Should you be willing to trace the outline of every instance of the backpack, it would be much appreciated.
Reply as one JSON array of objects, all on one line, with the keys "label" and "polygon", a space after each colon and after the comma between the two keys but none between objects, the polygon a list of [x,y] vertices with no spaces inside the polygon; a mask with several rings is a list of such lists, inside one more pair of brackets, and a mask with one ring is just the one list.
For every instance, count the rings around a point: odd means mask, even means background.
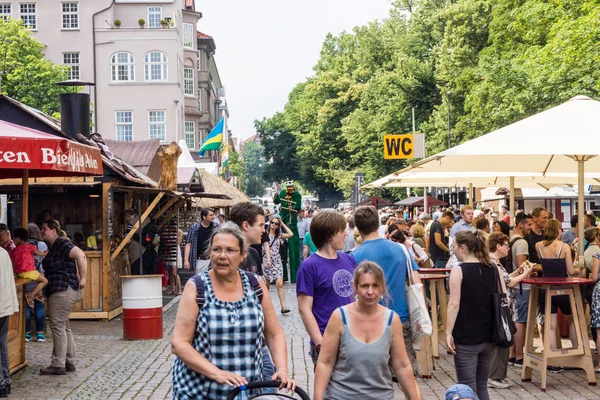
[{"label": "backpack", "polygon": [[[205,289],[204,282],[200,274],[196,274],[191,278],[195,281],[197,291],[196,298],[197,304],[200,310],[205,303]],[[247,276],[258,299],[260,303],[262,303],[263,295],[263,291],[258,280],[257,276],[253,273],[247,271],[243,271]]]},{"label": "backpack", "polygon": [[508,248],[508,254],[505,258],[500,260],[505,269],[508,273],[512,273],[513,271],[512,248],[515,243],[519,240],[525,240],[524,238],[520,237],[516,237],[509,241]]}]

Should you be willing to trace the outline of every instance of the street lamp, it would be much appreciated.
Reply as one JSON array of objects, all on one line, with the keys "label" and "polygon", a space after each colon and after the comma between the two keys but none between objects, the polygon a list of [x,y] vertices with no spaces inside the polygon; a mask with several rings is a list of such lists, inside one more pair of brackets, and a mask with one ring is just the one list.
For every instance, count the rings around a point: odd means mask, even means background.
[{"label": "street lamp", "polygon": [[281,134],[281,132],[277,130],[278,131],[274,132],[274,136],[277,137],[279,137]]},{"label": "street lamp", "polygon": [[448,139],[448,150],[451,146],[450,127],[450,100],[452,93],[453,92],[448,91],[447,94],[447,119]]}]

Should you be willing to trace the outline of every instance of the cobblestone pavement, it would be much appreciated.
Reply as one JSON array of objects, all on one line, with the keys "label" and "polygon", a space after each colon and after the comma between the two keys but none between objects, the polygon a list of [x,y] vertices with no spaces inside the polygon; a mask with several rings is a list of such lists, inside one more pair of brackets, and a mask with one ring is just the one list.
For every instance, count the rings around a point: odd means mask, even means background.
[{"label": "cobblestone pavement", "polygon": [[[27,342],[27,366],[12,377],[13,381],[11,399],[170,399],[172,356],[170,350],[170,338],[173,329],[177,306],[175,302],[168,305],[164,315],[164,338],[160,340],[130,342],[122,340],[122,322],[119,318],[109,322],[93,321],[73,321],[72,325],[77,347],[77,372],[63,376],[39,376],[39,368],[49,365],[52,348],[51,338],[45,343]],[[509,367],[509,380],[514,384],[510,389],[498,390],[490,389],[491,399],[568,399],[572,400],[600,398],[600,387],[588,387],[583,371],[569,371],[558,374],[548,374],[547,392],[543,393],[539,388],[540,376],[534,372],[533,383],[521,383],[519,369]],[[299,385],[310,393],[313,386],[313,368],[308,352],[308,340],[297,310],[294,285],[286,284],[286,304],[293,312],[279,317],[287,338],[289,357],[289,369]],[[436,369],[433,373],[433,379],[426,380],[418,379],[425,399],[443,399],[445,390],[456,382],[452,357],[445,354],[445,349],[441,348],[442,358],[436,362]],[[275,299],[275,309],[279,310],[275,289],[271,288],[271,294]],[[395,399],[404,399],[400,389],[396,389]]]}]

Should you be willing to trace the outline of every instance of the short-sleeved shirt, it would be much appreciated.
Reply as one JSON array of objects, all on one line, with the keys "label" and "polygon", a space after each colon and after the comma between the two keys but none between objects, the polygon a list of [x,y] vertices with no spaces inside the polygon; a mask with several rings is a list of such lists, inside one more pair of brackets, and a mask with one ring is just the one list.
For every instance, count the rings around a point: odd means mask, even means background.
[{"label": "short-sleeved shirt", "polygon": [[404,323],[409,317],[408,309],[405,290],[406,286],[406,280],[408,276],[408,262],[410,262],[413,270],[419,270],[419,268],[408,252],[403,250],[403,246],[385,239],[380,238],[363,242],[358,248],[351,253],[355,258],[357,265],[364,261],[371,261],[376,263],[383,269],[390,298],[389,308],[395,311]]},{"label": "short-sleeved shirt", "polygon": [[339,307],[349,304],[354,300],[353,279],[356,262],[352,256],[338,251],[336,259],[328,259],[316,254],[311,255],[301,265],[297,273],[297,280],[296,289],[297,295],[303,294],[313,298],[312,312],[318,324],[321,334],[323,334],[333,311]]},{"label": "short-sleeved shirt", "polygon": [[42,261],[43,268],[45,272],[45,275],[48,280],[48,284],[45,289],[47,297],[56,292],[66,291],[70,287],[75,290],[79,290],[79,279],[77,275],[77,269],[75,261],[68,256],[75,245],[65,238],[57,238]]},{"label": "short-sleeved shirt", "polygon": [[561,241],[569,245],[571,245],[576,238],[577,237],[573,227],[563,233],[561,239]]},{"label": "short-sleeved shirt", "polygon": [[215,227],[212,223],[206,229],[201,223],[198,229],[197,250],[197,258],[204,260],[208,259],[207,252],[212,234]]},{"label": "short-sleeved shirt", "polygon": [[[512,257],[512,267],[514,272],[520,267],[517,263],[517,255],[524,255],[529,259],[529,246],[526,240],[520,235],[515,234],[510,237],[510,242],[514,242],[511,247]],[[530,290],[530,284],[520,284],[519,287],[520,290]],[[515,239],[519,237],[521,239]]]},{"label": "short-sleeved shirt", "polygon": [[311,255],[317,252],[318,249],[317,248],[312,240],[310,233],[311,232],[307,232],[305,236],[304,235],[303,246],[306,245],[309,247],[309,255]]},{"label": "short-sleeved shirt", "polygon": [[240,268],[246,271],[255,273],[261,276],[263,275],[262,262],[261,258],[258,252],[254,248],[250,247],[247,250],[247,256],[243,263],[240,266]]},{"label": "short-sleeved shirt", "polygon": [[435,240],[435,233],[439,233],[443,242],[447,245],[445,237],[444,230],[442,224],[438,221],[434,221],[432,224],[430,229],[429,252],[433,261],[444,261],[448,259],[449,253],[438,247]]},{"label": "short-sleeved shirt", "polygon": [[13,268],[16,274],[20,274],[25,272],[34,271],[36,270],[35,265],[34,252],[38,249],[35,245],[28,243],[23,243],[16,247],[10,252],[10,256],[13,263]]}]

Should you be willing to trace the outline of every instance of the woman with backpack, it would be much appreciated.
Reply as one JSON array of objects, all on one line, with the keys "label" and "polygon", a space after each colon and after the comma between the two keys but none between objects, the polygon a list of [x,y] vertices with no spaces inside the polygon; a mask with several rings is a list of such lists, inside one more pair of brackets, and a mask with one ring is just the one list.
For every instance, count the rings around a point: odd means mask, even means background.
[{"label": "woman with backpack", "polygon": [[[270,222],[268,234],[269,238],[269,245],[271,257],[271,267],[267,266],[264,271],[265,274],[267,290],[270,290],[270,283],[274,280],[276,285],[281,308],[281,313],[284,314],[291,312],[285,305],[285,297],[283,285],[284,269],[280,248],[282,244],[282,240],[290,238],[294,236],[292,231],[284,224],[280,218],[272,218]],[[263,265],[267,265],[266,254],[264,254]],[[283,231],[285,228],[285,234]]]},{"label": "woman with backpack", "polygon": [[276,370],[271,379],[282,381],[281,387],[294,391],[296,384],[289,377],[285,336],[280,326],[268,292],[264,283],[253,274],[238,268],[246,256],[243,233],[237,225],[227,222],[216,228],[210,240],[208,251],[210,255],[210,268],[187,282],[178,309],[172,341],[172,351],[176,357],[173,368],[173,398],[185,400],[191,399],[206,400],[224,399],[232,388],[262,380],[263,362],[261,348],[266,343],[272,355]]}]

